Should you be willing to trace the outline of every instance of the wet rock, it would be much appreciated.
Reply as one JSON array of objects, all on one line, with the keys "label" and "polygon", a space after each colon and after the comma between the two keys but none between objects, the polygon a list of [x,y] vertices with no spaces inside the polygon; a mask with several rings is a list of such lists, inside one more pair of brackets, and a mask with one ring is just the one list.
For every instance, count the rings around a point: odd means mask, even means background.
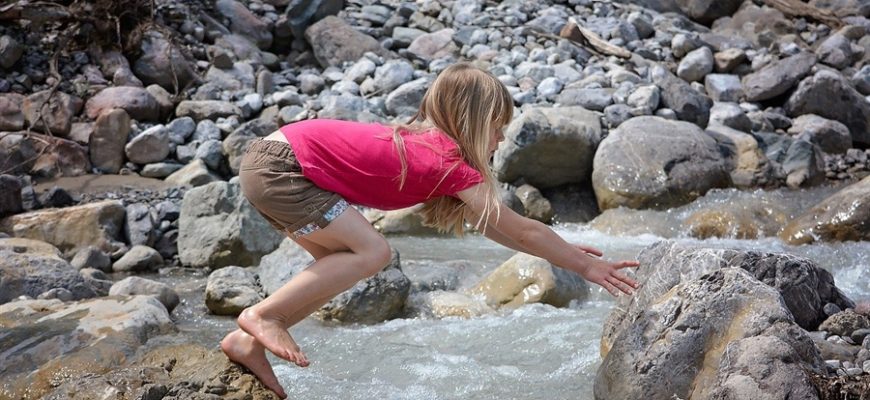
[{"label": "wet rock", "polygon": [[528,107],[504,130],[505,140],[499,147],[494,156],[493,167],[500,181],[513,182],[521,178],[530,184],[541,189],[568,183],[580,183],[588,181],[592,165],[592,158],[601,138],[601,129],[599,118],[593,113],[580,107],[549,108],[545,107]]},{"label": "wet rock", "polygon": [[603,140],[595,154],[592,176],[592,182],[601,210],[622,206],[633,208],[668,208],[687,203],[702,195],[711,188],[731,186],[731,182],[726,161],[722,156],[714,139],[692,124],[679,121],[670,121],[657,117],[636,117],[622,124]]},{"label": "wet rock", "polygon": [[701,47],[690,52],[683,58],[678,67],[677,71],[677,75],[684,80],[690,82],[698,81],[702,80],[705,76],[713,71],[714,63],[713,52],[707,47]]},{"label": "wet rock", "polygon": [[813,76],[803,80],[795,91],[790,96],[784,107],[789,116],[795,117],[806,114],[815,114],[822,117],[838,121],[847,126],[851,134],[854,145],[861,147],[870,147],[870,105],[842,76],[835,72],[825,70],[821,70]]},{"label": "wet rock", "polygon": [[22,106],[24,101],[24,96],[12,93],[7,93],[3,94],[0,94],[0,131],[18,131],[23,129],[25,124],[25,117],[22,110]]},{"label": "wet rock", "polygon": [[164,261],[162,257],[157,251],[150,247],[142,245],[135,245],[119,259],[113,263],[112,268],[113,272],[138,272],[155,270],[163,265]]},{"label": "wet rock", "polygon": [[249,39],[262,49],[268,49],[272,44],[272,36],[271,31],[266,22],[260,19],[243,4],[234,0],[219,0],[215,2],[216,10],[230,21],[229,27],[232,32],[243,36]]},{"label": "wet rock", "polygon": [[69,292],[70,300],[75,300],[91,298],[97,296],[96,290],[77,272],[79,271],[62,258],[59,250],[50,244],[37,240],[14,238],[0,239],[0,287],[0,304],[9,302],[20,296],[28,296],[34,298],[52,289],[61,288]]},{"label": "wet rock", "polygon": [[355,30],[340,18],[333,16],[328,16],[308,27],[305,31],[305,38],[312,46],[315,57],[323,67],[334,66],[339,66],[344,62],[358,60],[368,51],[385,57],[388,53],[379,43],[376,39]]},{"label": "wet rock", "polygon": [[[822,371],[823,363],[810,338],[793,321],[776,290],[757,281],[747,272],[737,268],[727,268],[714,271],[697,279],[684,281],[644,306],[645,311],[628,321],[611,347],[602,345],[603,361],[596,378],[594,389],[596,399],[620,398],[625,399],[665,398],[675,395],[681,398],[740,398],[749,393],[765,393],[768,398],[783,399],[796,394],[803,398],[814,398],[816,390],[807,371]],[[688,371],[676,378],[673,374],[674,370]]]},{"label": "wet rock", "polygon": [[27,238],[44,241],[50,243],[66,253],[74,253],[81,248],[94,246],[108,253],[113,253],[123,247],[121,232],[124,222],[125,209],[120,202],[108,200],[59,209],[52,209],[29,212],[8,217],[0,222],[0,231],[8,232],[16,237]]},{"label": "wet rock", "polygon": [[817,241],[827,241],[866,240],[870,239],[870,229],[866,222],[870,216],[870,176],[847,187],[827,198],[803,214],[797,217],[786,226],[780,236],[784,240],[791,244],[808,244]]},{"label": "wet rock", "polygon": [[541,193],[538,189],[528,184],[524,184],[516,189],[515,193],[522,203],[525,211],[525,215],[529,218],[546,223],[551,221],[555,214],[554,210],[550,203]]},{"label": "wet rock", "polygon": [[453,37],[455,30],[448,28],[439,30],[434,32],[421,35],[414,40],[408,48],[408,52],[418,58],[428,61],[441,58],[453,56],[457,53],[459,49],[453,41]]},{"label": "wet rock", "polygon": [[[102,373],[117,368],[148,340],[157,336],[174,332],[175,328],[164,306],[151,296],[118,297],[103,298],[65,304],[57,300],[31,300],[8,303],[0,306],[0,325],[7,334],[0,341],[0,348],[6,360],[0,368],[0,374],[6,377],[3,393],[13,398],[40,398],[53,390],[64,379],[58,377],[75,377]],[[72,393],[78,393],[89,385],[73,386]],[[23,340],[29,340],[29,346],[20,346]]]},{"label": "wet rock", "polygon": [[164,125],[157,125],[144,131],[135,137],[128,143],[125,146],[124,150],[128,160],[138,164],[145,164],[162,161],[170,154],[169,141],[169,136]]},{"label": "wet rock", "polygon": [[11,37],[7,35],[0,36],[0,68],[9,69],[14,66],[24,53],[24,47]]},{"label": "wet rock", "polygon": [[764,237],[775,236],[788,219],[786,210],[774,204],[753,204],[748,206],[732,205],[727,205],[714,209],[699,210],[691,214],[683,223],[691,236],[702,239],[713,238],[724,238],[747,239],[752,240]]},{"label": "wet rock", "polygon": [[559,268],[542,259],[522,253],[517,253],[484,278],[474,287],[468,290],[471,295],[482,296],[487,305],[493,308],[516,308],[525,304],[538,303],[544,303],[559,307],[565,307],[573,300],[581,300],[588,296],[589,288],[586,283],[578,274]]},{"label": "wet rock", "polygon": [[205,303],[210,312],[217,315],[227,315],[238,316],[245,308],[255,305],[264,298],[257,274],[249,269],[236,266],[229,266],[217,270],[209,275],[205,293]]},{"label": "wet rock", "polygon": [[222,178],[209,170],[205,163],[200,159],[195,159],[180,169],[168,176],[164,181],[179,186],[198,187],[213,182],[222,181]]},{"label": "wet rock", "polygon": [[111,272],[111,260],[108,254],[93,246],[89,246],[78,250],[70,262],[71,265],[78,270],[89,268],[105,272]]},{"label": "wet rock", "polygon": [[85,111],[88,117],[92,119],[96,119],[105,111],[113,109],[123,109],[133,119],[140,121],[157,121],[160,116],[160,107],[157,101],[152,94],[145,89],[140,87],[110,87],[102,90],[85,103]]},{"label": "wet rock", "polygon": [[788,129],[788,133],[794,136],[799,140],[805,140],[816,144],[824,151],[828,153],[837,153],[842,154],[847,152],[852,146],[852,141],[848,127],[837,121],[831,120],[812,114],[806,114],[798,117],[793,120],[793,125]]},{"label": "wet rock", "polygon": [[64,137],[70,132],[72,117],[76,115],[82,107],[82,101],[80,98],[58,91],[53,92],[46,90],[29,95],[25,98],[22,109],[26,120],[29,126],[33,129],[44,131],[50,131],[52,134]]},{"label": "wet rock", "polygon": [[683,80],[678,78],[662,67],[656,65],[651,71],[652,78],[655,84],[661,88],[662,105],[674,111],[680,120],[691,122],[701,127],[706,127],[709,117],[710,109],[713,104],[712,100],[708,97],[698,92]]},{"label": "wet rock", "polygon": [[742,82],[747,101],[754,102],[771,99],[785,93],[811,72],[812,67],[816,64],[816,57],[811,53],[804,52],[771,63],[759,70],[743,77]]},{"label": "wet rock", "polygon": [[181,262],[186,266],[201,267],[220,267],[232,265],[255,265],[261,257],[273,251],[280,244],[282,237],[250,204],[243,196],[237,178],[227,182],[215,182],[189,190],[185,193],[180,215],[178,245]]},{"label": "wet rock", "polygon": [[180,301],[178,294],[170,287],[166,284],[143,278],[132,276],[119,281],[112,286],[109,292],[109,296],[135,296],[140,295],[151,296],[157,299],[166,309],[170,314]]},{"label": "wet rock", "polygon": [[219,118],[232,116],[241,115],[242,111],[235,105],[229,102],[214,100],[184,100],[177,105],[176,110],[176,115],[180,117],[189,116],[196,120],[215,120]]},{"label": "wet rock", "polygon": [[21,212],[23,208],[21,192],[21,183],[15,176],[9,175],[0,175],[0,187],[4,187],[0,194],[0,217]]},{"label": "wet rock", "polygon": [[842,312],[832,315],[821,324],[818,329],[829,332],[829,333],[845,337],[849,337],[854,332],[861,329],[866,329],[870,328],[870,318],[864,315],[856,313],[850,309]]},{"label": "wet rock", "polygon": [[156,84],[169,91],[173,92],[186,86],[191,82],[199,80],[195,70],[182,51],[165,39],[161,33],[152,30],[145,32],[140,46],[141,56],[134,62],[133,69],[137,77],[141,79],[146,85]]},{"label": "wet rock", "polygon": [[409,314],[415,318],[434,318],[439,319],[451,317],[468,318],[472,318],[494,313],[495,311],[480,299],[466,294],[455,292],[437,290],[412,294],[408,298],[405,306]]},{"label": "wet rock", "polygon": [[601,346],[603,354],[617,342],[620,335],[636,327],[635,322],[655,304],[661,304],[663,296],[668,296],[676,285],[697,282],[715,271],[740,268],[777,291],[797,324],[807,330],[814,330],[826,317],[823,310],[825,304],[834,303],[846,308],[855,305],[835,286],[832,275],[808,259],[788,254],[705,247],[701,245],[683,244],[671,241],[662,241],[645,248],[638,256],[638,261],[646,267],[637,270],[636,279],[641,285],[634,295],[617,300],[617,306],[604,323]]}]

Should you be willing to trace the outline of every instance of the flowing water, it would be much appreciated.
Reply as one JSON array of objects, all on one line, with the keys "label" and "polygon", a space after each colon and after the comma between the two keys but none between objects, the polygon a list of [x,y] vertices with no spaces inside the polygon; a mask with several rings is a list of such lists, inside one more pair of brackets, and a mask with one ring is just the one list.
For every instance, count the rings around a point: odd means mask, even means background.
[{"label": "flowing water", "polygon": [[[565,308],[556,308],[546,305],[531,305],[509,312],[470,319],[447,318],[442,320],[400,319],[369,326],[335,326],[309,319],[290,330],[313,362],[309,368],[300,369],[272,357],[276,373],[292,398],[345,399],[591,399],[595,373],[600,362],[599,345],[602,324],[613,304],[610,296],[596,287],[591,289],[588,299]],[[602,250],[609,259],[634,259],[642,248],[663,238],[700,243],[717,247],[729,247],[796,254],[815,260],[818,265],[832,272],[839,287],[854,300],[870,299],[870,242],[826,243],[794,247],[772,236],[755,240],[719,239],[698,240],[687,237],[681,228],[684,219],[696,210],[762,203],[784,208],[792,217],[834,192],[836,188],[820,188],[809,191],[740,192],[733,190],[715,191],[689,205],[666,211],[642,211],[618,210],[619,218],[636,228],[633,234],[603,233],[586,224],[562,224],[555,228],[567,241],[592,245]],[[482,269],[467,279],[477,279],[515,253],[479,236],[462,238],[389,237],[392,245],[401,253],[403,262],[441,263],[456,260],[472,261]],[[185,340],[197,342],[215,348],[221,337],[235,327],[233,318],[208,316],[203,303],[204,277],[163,275],[155,278],[175,285],[184,299],[173,314]]]}]

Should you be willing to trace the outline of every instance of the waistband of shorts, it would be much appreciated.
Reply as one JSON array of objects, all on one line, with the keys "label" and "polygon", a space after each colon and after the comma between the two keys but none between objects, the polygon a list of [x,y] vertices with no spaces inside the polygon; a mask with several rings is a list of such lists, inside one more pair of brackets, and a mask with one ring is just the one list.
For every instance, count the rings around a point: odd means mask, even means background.
[{"label": "waistband of shorts", "polygon": [[289,159],[295,156],[291,146],[288,143],[274,140],[265,140],[260,138],[251,142],[247,148],[246,152],[251,153],[257,153],[270,155],[276,157]]}]

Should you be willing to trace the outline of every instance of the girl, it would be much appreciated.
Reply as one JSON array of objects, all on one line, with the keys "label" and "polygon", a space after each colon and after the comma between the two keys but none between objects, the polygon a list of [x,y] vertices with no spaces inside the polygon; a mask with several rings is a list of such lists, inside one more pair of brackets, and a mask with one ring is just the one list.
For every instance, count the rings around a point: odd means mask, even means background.
[{"label": "girl", "polygon": [[546,259],[553,264],[580,274],[583,278],[600,285],[616,296],[619,291],[631,294],[637,283],[618,270],[639,265],[630,261],[614,263],[600,259],[601,252],[593,248],[571,245],[542,223],[522,217],[498,202],[496,184],[489,162],[499,142],[503,140],[502,129],[512,120],[513,102],[506,88],[493,75],[466,64],[456,64],[444,70],[429,88],[411,125],[391,128],[382,125],[328,120],[312,120],[291,124],[249,146],[240,166],[240,183],[245,196],[275,228],[281,230],[311,254],[316,261],[267,298],[240,313],[237,330],[224,337],[220,346],[230,359],[247,367],[267,386],[284,399],[285,394],[265,356],[265,349],[304,368],[310,362],[286,330],[359,281],[378,273],[391,259],[390,245],[350,203],[381,209],[396,209],[424,203],[421,213],[426,223],[461,235],[464,223],[469,222],[489,238],[505,246]]}]

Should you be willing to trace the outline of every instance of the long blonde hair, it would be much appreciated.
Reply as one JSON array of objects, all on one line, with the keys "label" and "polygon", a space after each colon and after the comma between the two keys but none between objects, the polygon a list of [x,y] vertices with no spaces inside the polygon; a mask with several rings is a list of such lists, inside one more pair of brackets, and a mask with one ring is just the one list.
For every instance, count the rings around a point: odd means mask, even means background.
[{"label": "long blonde hair", "polygon": [[[462,235],[465,221],[477,217],[476,229],[484,231],[489,214],[498,208],[498,197],[495,179],[489,161],[490,133],[507,125],[513,117],[513,101],[506,87],[491,74],[466,63],[456,63],[441,72],[424,95],[418,111],[406,124],[394,127],[393,140],[397,148],[401,164],[400,189],[404,184],[407,173],[407,163],[403,140],[399,131],[419,133],[435,128],[445,134],[456,142],[462,159],[482,175],[486,200],[483,214],[478,216],[471,212],[460,199],[450,196],[441,196],[425,202],[421,210],[424,224],[438,228],[442,232],[452,232],[458,236]],[[449,167],[442,180],[457,167],[457,163]]]}]

